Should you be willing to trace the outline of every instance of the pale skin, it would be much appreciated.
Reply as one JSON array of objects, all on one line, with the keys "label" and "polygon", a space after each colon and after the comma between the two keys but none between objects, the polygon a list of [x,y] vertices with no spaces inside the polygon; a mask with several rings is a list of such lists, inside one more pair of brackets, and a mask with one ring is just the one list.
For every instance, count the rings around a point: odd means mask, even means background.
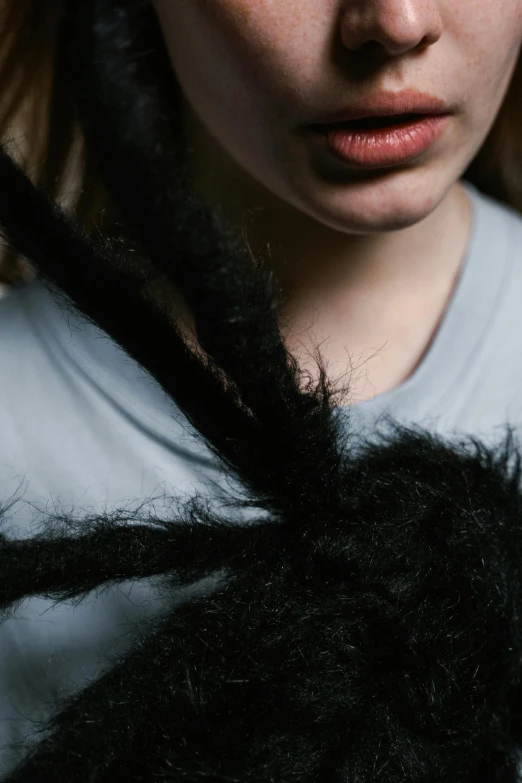
[{"label": "pale skin", "polygon": [[[460,179],[482,145],[496,119],[514,73],[522,41],[522,0],[263,0],[155,0],[158,16],[185,101],[184,112],[194,187],[241,228],[253,252],[259,249],[275,268],[284,291],[285,340],[304,367],[314,368],[306,355],[317,342],[335,378],[354,367],[348,404],[371,398],[404,382],[422,361],[442,319],[458,278],[470,235],[472,210]],[[325,170],[301,128],[322,113],[338,111],[383,89],[397,93],[410,87],[444,99],[453,113],[444,135],[426,152],[406,165],[385,169],[370,177],[360,168],[342,163],[334,178]]]}]

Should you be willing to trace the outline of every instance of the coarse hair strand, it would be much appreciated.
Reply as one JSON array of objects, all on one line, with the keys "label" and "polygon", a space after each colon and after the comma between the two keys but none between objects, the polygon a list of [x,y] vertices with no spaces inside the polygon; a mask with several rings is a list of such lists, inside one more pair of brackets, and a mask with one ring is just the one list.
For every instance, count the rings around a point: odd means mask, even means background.
[{"label": "coarse hair strand", "polygon": [[[350,389],[332,381],[317,350],[318,382],[312,383],[285,346],[278,325],[277,282],[261,256],[251,257],[230,225],[189,191],[175,113],[161,51],[145,46],[147,35],[155,35],[148,0],[69,0],[63,4],[57,40],[57,63],[68,79],[79,123],[108,193],[118,206],[121,235],[117,241],[93,236],[42,187],[36,187],[4,147],[0,149],[0,233],[10,248],[27,258],[55,294],[102,329],[155,378],[217,458],[225,473],[239,480],[249,497],[230,495],[231,506],[259,508],[259,519],[239,525],[198,498],[174,505],[170,521],[106,514],[89,519],[51,518],[42,533],[24,541],[0,535],[0,605],[6,615],[20,601],[34,594],[67,601],[121,580],[161,574],[173,596],[179,587],[219,573],[215,588],[167,611],[145,636],[81,691],[59,704],[36,745],[7,777],[5,783],[141,783],[154,781],[244,783],[518,783],[522,724],[522,460],[512,427],[496,448],[470,436],[450,442],[420,427],[392,421],[356,451],[348,410],[342,422],[335,402]],[[150,277],[179,289],[193,313],[195,340],[188,340],[175,313],[150,292]]]}]

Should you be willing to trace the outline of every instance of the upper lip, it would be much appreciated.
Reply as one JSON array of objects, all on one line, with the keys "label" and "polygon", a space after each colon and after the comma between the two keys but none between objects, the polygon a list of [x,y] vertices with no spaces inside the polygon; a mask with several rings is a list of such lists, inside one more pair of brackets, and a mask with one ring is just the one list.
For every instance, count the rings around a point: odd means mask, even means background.
[{"label": "upper lip", "polygon": [[445,101],[437,97],[422,93],[414,89],[410,89],[397,93],[382,91],[377,93],[361,102],[353,103],[346,109],[321,116],[317,119],[315,124],[325,124],[348,121],[352,121],[375,116],[386,116],[415,113],[422,114],[447,114],[450,110]]}]

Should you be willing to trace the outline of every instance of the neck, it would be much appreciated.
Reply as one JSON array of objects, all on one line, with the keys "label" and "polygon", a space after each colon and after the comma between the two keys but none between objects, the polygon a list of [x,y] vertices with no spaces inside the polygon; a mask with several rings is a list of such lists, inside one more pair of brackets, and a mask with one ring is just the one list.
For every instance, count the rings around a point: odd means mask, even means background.
[{"label": "neck", "polygon": [[[206,135],[197,121],[191,120],[188,114],[188,127],[192,153],[190,161],[193,185],[206,201],[216,206],[240,229],[252,252],[257,253],[275,270],[281,291],[282,325],[292,324],[285,338],[294,355],[301,354],[305,365],[314,343],[321,339],[321,352],[328,362],[346,359],[346,352],[352,353],[395,340],[400,344],[400,357],[392,351],[379,359],[373,386],[374,393],[397,384],[417,366],[442,318],[456,283],[469,238],[472,210],[466,191],[460,182],[455,183],[440,202],[425,218],[406,228],[362,234],[345,233],[327,226],[270,193],[243,173]],[[405,327],[416,337],[409,340],[405,334]],[[360,391],[354,398],[365,399],[364,393]]]}]

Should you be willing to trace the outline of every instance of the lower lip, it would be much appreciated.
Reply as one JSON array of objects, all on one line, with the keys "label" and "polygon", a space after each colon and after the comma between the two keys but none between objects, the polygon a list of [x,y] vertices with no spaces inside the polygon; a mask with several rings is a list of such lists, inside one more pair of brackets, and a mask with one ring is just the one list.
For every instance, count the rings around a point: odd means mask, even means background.
[{"label": "lower lip", "polygon": [[387,127],[371,129],[353,129],[330,126],[324,126],[319,129],[319,134],[326,142],[330,150],[341,159],[362,166],[374,168],[393,166],[403,163],[427,150],[442,134],[448,122],[450,115],[427,115],[423,118]]}]

